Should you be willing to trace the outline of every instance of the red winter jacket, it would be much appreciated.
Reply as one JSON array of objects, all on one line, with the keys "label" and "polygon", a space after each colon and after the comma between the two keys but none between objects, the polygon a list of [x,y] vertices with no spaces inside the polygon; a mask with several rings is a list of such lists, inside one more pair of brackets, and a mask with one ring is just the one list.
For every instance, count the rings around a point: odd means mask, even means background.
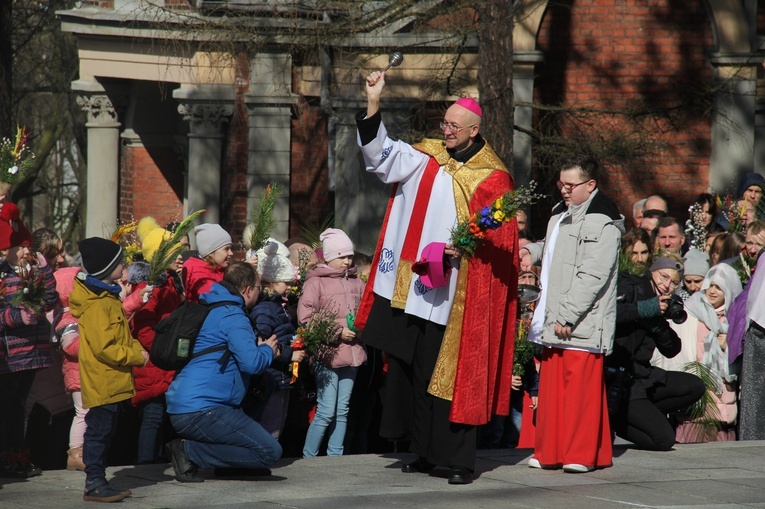
[{"label": "red winter jacket", "polygon": [[[146,304],[135,313],[131,321],[131,334],[139,341],[146,351],[150,351],[155,335],[153,328],[159,321],[167,316],[180,305],[182,300],[173,282],[173,278],[168,271],[168,276],[164,283],[154,288],[150,297]],[[167,390],[174,377],[174,371],[165,371],[155,366],[149,361],[146,366],[133,368],[135,387],[135,395],[132,399],[132,403],[136,405],[164,394]],[[147,283],[138,283],[134,289],[134,293],[145,287]]]},{"label": "red winter jacket", "polygon": [[206,261],[200,258],[192,257],[184,262],[182,272],[182,278],[185,295],[185,299],[194,302],[198,302],[201,294],[209,292],[213,283],[219,282],[223,279],[224,271],[221,267],[214,267]]}]

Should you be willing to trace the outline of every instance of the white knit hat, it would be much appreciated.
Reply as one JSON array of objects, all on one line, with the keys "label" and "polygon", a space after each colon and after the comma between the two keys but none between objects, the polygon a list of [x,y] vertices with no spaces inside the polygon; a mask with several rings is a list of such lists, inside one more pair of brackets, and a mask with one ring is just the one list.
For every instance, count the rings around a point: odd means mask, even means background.
[{"label": "white knit hat", "polygon": [[264,256],[258,255],[258,269],[261,273],[263,281],[272,283],[277,282],[291,282],[295,280],[297,275],[294,266],[287,256],[278,253],[279,247],[277,242],[269,242],[263,249]]}]

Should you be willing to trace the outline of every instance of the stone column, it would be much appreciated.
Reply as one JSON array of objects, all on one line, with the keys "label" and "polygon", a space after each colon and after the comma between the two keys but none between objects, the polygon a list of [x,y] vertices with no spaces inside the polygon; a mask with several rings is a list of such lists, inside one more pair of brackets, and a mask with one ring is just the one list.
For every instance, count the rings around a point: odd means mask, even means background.
[{"label": "stone column", "polygon": [[87,114],[87,181],[80,184],[86,186],[86,200],[85,231],[86,237],[97,236],[109,236],[117,226],[119,201],[119,154],[120,124],[114,102],[100,83],[79,80],[72,83],[72,90],[78,94],[77,103]]},{"label": "stone column", "polygon": [[710,185],[713,192],[725,192],[731,184],[735,184],[739,175],[744,172],[754,171],[755,152],[754,148],[755,132],[755,106],[757,71],[756,67],[763,57],[751,55],[729,55],[715,54],[710,59],[715,68],[715,85],[718,89],[715,94],[711,132]]},{"label": "stone column", "polygon": [[234,88],[229,85],[193,85],[181,87],[173,92],[173,97],[180,102],[177,110],[190,125],[188,152],[188,166],[186,196],[184,201],[187,205],[186,214],[203,208],[208,211],[204,218],[204,222],[213,223],[220,223],[221,172],[223,137],[223,126],[233,113]]},{"label": "stone column", "polygon": [[[335,99],[332,104],[336,115],[335,154],[335,214],[338,224],[343,225],[349,235],[356,243],[358,250],[371,255],[374,251],[382,224],[391,190],[391,186],[385,185],[374,175],[366,172],[362,156],[357,143],[356,124],[355,117],[359,110],[366,108],[366,100],[353,99],[349,100]],[[392,139],[399,139],[410,131],[412,111],[418,100],[383,99],[380,108],[383,121]]]},{"label": "stone column", "polygon": [[245,101],[248,112],[248,121],[249,129],[247,175],[248,214],[258,205],[257,200],[261,195],[264,188],[271,182],[280,183],[284,186],[284,192],[276,204],[274,213],[277,223],[272,234],[275,239],[287,239],[289,235],[289,202],[291,155],[291,127],[292,111],[298,96],[291,93],[292,59],[288,53],[259,53],[251,61],[251,81]]},{"label": "stone column", "polygon": [[527,186],[531,178],[532,156],[532,140],[530,135],[526,133],[531,131],[533,127],[533,109],[531,105],[534,101],[534,89],[535,63],[543,61],[543,52],[535,51],[514,51],[513,78],[513,84],[514,98],[516,105],[514,113],[514,123],[517,128],[514,132],[513,149],[513,170],[515,187]]}]

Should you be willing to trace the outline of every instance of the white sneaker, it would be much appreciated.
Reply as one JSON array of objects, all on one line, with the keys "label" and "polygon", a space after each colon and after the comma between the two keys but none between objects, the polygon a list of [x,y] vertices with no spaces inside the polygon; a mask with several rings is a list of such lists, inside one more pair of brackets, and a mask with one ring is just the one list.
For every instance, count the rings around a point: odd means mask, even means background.
[{"label": "white sneaker", "polygon": [[595,470],[594,467],[590,467],[580,464],[567,464],[563,466],[564,472],[573,473],[586,473]]},{"label": "white sneaker", "polygon": [[542,465],[540,463],[536,458],[532,457],[528,460],[528,466],[531,468],[541,469]]}]

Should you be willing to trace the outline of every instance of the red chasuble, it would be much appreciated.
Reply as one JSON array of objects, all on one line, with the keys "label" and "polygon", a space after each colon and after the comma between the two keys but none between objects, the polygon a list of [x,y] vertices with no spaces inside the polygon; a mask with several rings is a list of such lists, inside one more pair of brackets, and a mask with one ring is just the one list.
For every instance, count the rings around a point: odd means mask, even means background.
[{"label": "red chasuble", "polygon": [[[516,221],[510,221],[497,229],[489,231],[473,258],[461,260],[455,303],[452,308],[430,393],[452,401],[450,420],[456,423],[479,425],[486,423],[493,414],[507,415],[509,411],[514,345],[517,290],[518,242]],[[442,142],[421,144],[415,147],[432,156],[428,170],[436,165],[454,169],[455,187],[466,196],[472,192],[465,211],[458,207],[459,220],[466,219],[472,213],[492,204],[494,200],[513,188],[512,177],[488,145],[463,166],[446,164],[449,159]],[[356,320],[356,326],[362,329],[365,324],[373,301],[374,278],[396,189],[394,187],[372,265],[373,269]],[[477,181],[472,180],[470,169],[493,170],[472,190]],[[410,224],[421,224],[426,209],[415,205]],[[429,192],[423,193],[418,192],[417,201],[430,199]],[[435,146],[441,153],[433,153],[430,149]],[[487,167],[486,162],[496,163]]]}]

